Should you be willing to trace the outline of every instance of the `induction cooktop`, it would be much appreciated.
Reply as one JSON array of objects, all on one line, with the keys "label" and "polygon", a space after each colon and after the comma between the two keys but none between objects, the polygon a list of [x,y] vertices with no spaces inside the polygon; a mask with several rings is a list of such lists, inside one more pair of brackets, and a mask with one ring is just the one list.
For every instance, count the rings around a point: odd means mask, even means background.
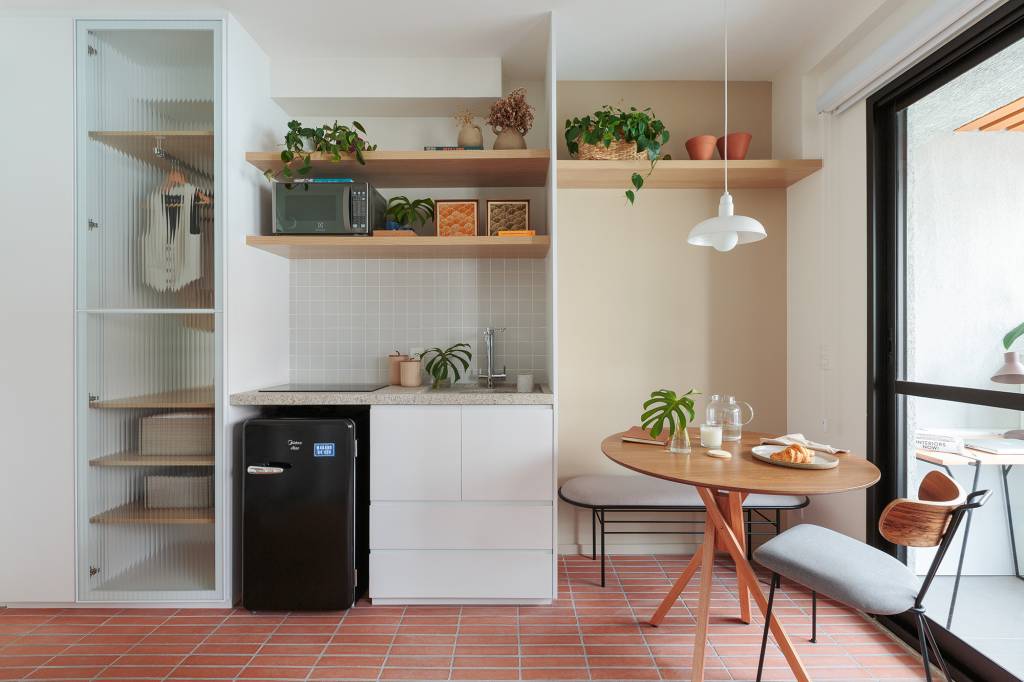
[{"label": "induction cooktop", "polygon": [[260,389],[260,392],[371,392],[387,386],[387,384],[369,383],[291,383]]}]

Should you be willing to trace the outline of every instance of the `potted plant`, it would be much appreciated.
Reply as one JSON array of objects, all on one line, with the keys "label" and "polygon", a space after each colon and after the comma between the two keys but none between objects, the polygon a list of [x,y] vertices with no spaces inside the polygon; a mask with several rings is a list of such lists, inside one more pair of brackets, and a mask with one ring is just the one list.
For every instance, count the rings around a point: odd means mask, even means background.
[{"label": "potted plant", "polygon": [[496,136],[493,148],[497,150],[510,149],[526,149],[526,143],[523,136],[531,129],[534,121],[535,108],[526,102],[526,88],[517,88],[504,97],[499,99],[492,105],[486,121]]},{"label": "potted plant", "polygon": [[279,177],[283,177],[287,183],[297,175],[305,177],[312,171],[311,154],[316,151],[328,154],[332,161],[338,162],[342,160],[342,154],[353,154],[360,165],[365,163],[363,152],[377,149],[376,145],[370,143],[359,134],[365,135],[366,131],[358,121],[352,121],[352,127],[341,125],[336,121],[333,125],[318,126],[314,128],[303,126],[298,120],[293,120],[288,123],[288,129],[284,138],[285,149],[281,152],[280,157],[283,164],[279,170],[269,169],[264,173],[268,180],[274,180]]},{"label": "potted plant", "polygon": [[569,152],[573,157],[582,159],[623,160],[640,160],[646,158],[651,164],[645,177],[635,171],[631,177],[632,188],[625,191],[625,196],[630,204],[634,203],[636,194],[643,186],[645,180],[653,171],[659,158],[670,159],[670,155],[660,156],[662,146],[668,142],[670,135],[664,124],[649,107],[641,110],[631,106],[628,111],[607,105],[592,114],[567,120],[564,135]]},{"label": "potted plant", "polygon": [[695,419],[694,401],[691,396],[700,395],[699,391],[692,388],[684,394],[678,395],[672,390],[660,389],[651,393],[650,398],[643,403],[643,411],[641,418],[643,428],[650,429],[651,437],[656,437],[662,433],[667,422],[670,438],[668,449],[674,453],[690,453],[690,445],[687,424]]},{"label": "potted plant", "polygon": [[469,149],[483,149],[483,139],[480,127],[474,124],[474,120],[478,117],[474,113],[468,110],[463,110],[456,113],[454,117],[459,129],[457,140],[457,146]]},{"label": "potted plant", "polygon": [[388,230],[407,229],[413,229],[417,226],[422,226],[434,218],[434,203],[432,199],[426,198],[411,200],[404,196],[396,196],[389,199],[385,213],[386,225]]},{"label": "potted plant", "polygon": [[469,369],[472,356],[469,343],[457,343],[443,350],[438,347],[425,350],[419,356],[425,363],[425,369],[432,378],[432,389],[438,389],[446,382],[457,382],[461,377],[459,366],[464,372]]}]

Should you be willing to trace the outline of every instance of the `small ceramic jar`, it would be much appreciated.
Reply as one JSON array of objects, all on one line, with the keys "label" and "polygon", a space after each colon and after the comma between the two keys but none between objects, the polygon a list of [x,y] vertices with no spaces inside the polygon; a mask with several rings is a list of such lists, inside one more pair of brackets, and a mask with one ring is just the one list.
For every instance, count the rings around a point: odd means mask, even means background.
[{"label": "small ceramic jar", "polygon": [[422,364],[420,359],[409,359],[400,362],[400,374],[401,386],[406,387],[417,387],[422,385]]}]

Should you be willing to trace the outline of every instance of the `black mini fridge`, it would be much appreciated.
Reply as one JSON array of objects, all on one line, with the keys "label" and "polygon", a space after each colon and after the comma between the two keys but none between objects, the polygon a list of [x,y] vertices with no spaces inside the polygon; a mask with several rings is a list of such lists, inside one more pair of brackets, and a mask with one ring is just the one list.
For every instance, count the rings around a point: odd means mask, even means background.
[{"label": "black mini fridge", "polygon": [[356,421],[348,418],[329,419],[277,418],[248,420],[244,425],[243,542],[243,605],[250,610],[288,611],[305,610],[323,611],[348,609],[357,597],[357,534],[356,473],[357,444]]}]

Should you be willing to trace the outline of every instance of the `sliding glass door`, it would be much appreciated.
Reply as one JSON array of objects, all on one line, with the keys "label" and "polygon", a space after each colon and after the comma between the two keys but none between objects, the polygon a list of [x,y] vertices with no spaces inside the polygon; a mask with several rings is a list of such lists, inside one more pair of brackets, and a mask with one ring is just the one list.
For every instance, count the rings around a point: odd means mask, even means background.
[{"label": "sliding glass door", "polygon": [[[1024,369],[1013,362],[1024,344],[1012,331],[1024,322],[1024,282],[1021,265],[1024,252],[1024,42],[1024,15],[1019,4],[998,11],[869,101],[872,267],[872,337],[870,422],[872,455],[884,472],[883,484],[870,496],[868,527],[873,531],[883,506],[897,496],[914,496],[923,476],[937,469],[955,478],[965,490],[988,489],[994,493],[986,506],[972,513],[960,530],[925,603],[930,618],[943,629],[941,643],[961,669],[987,680],[1007,673],[1024,678],[1024,579],[1021,574],[1024,516]],[[875,534],[872,543],[893,551],[923,576],[934,553],[932,549],[897,550]],[[900,632],[906,624],[897,617],[889,623]]]}]

